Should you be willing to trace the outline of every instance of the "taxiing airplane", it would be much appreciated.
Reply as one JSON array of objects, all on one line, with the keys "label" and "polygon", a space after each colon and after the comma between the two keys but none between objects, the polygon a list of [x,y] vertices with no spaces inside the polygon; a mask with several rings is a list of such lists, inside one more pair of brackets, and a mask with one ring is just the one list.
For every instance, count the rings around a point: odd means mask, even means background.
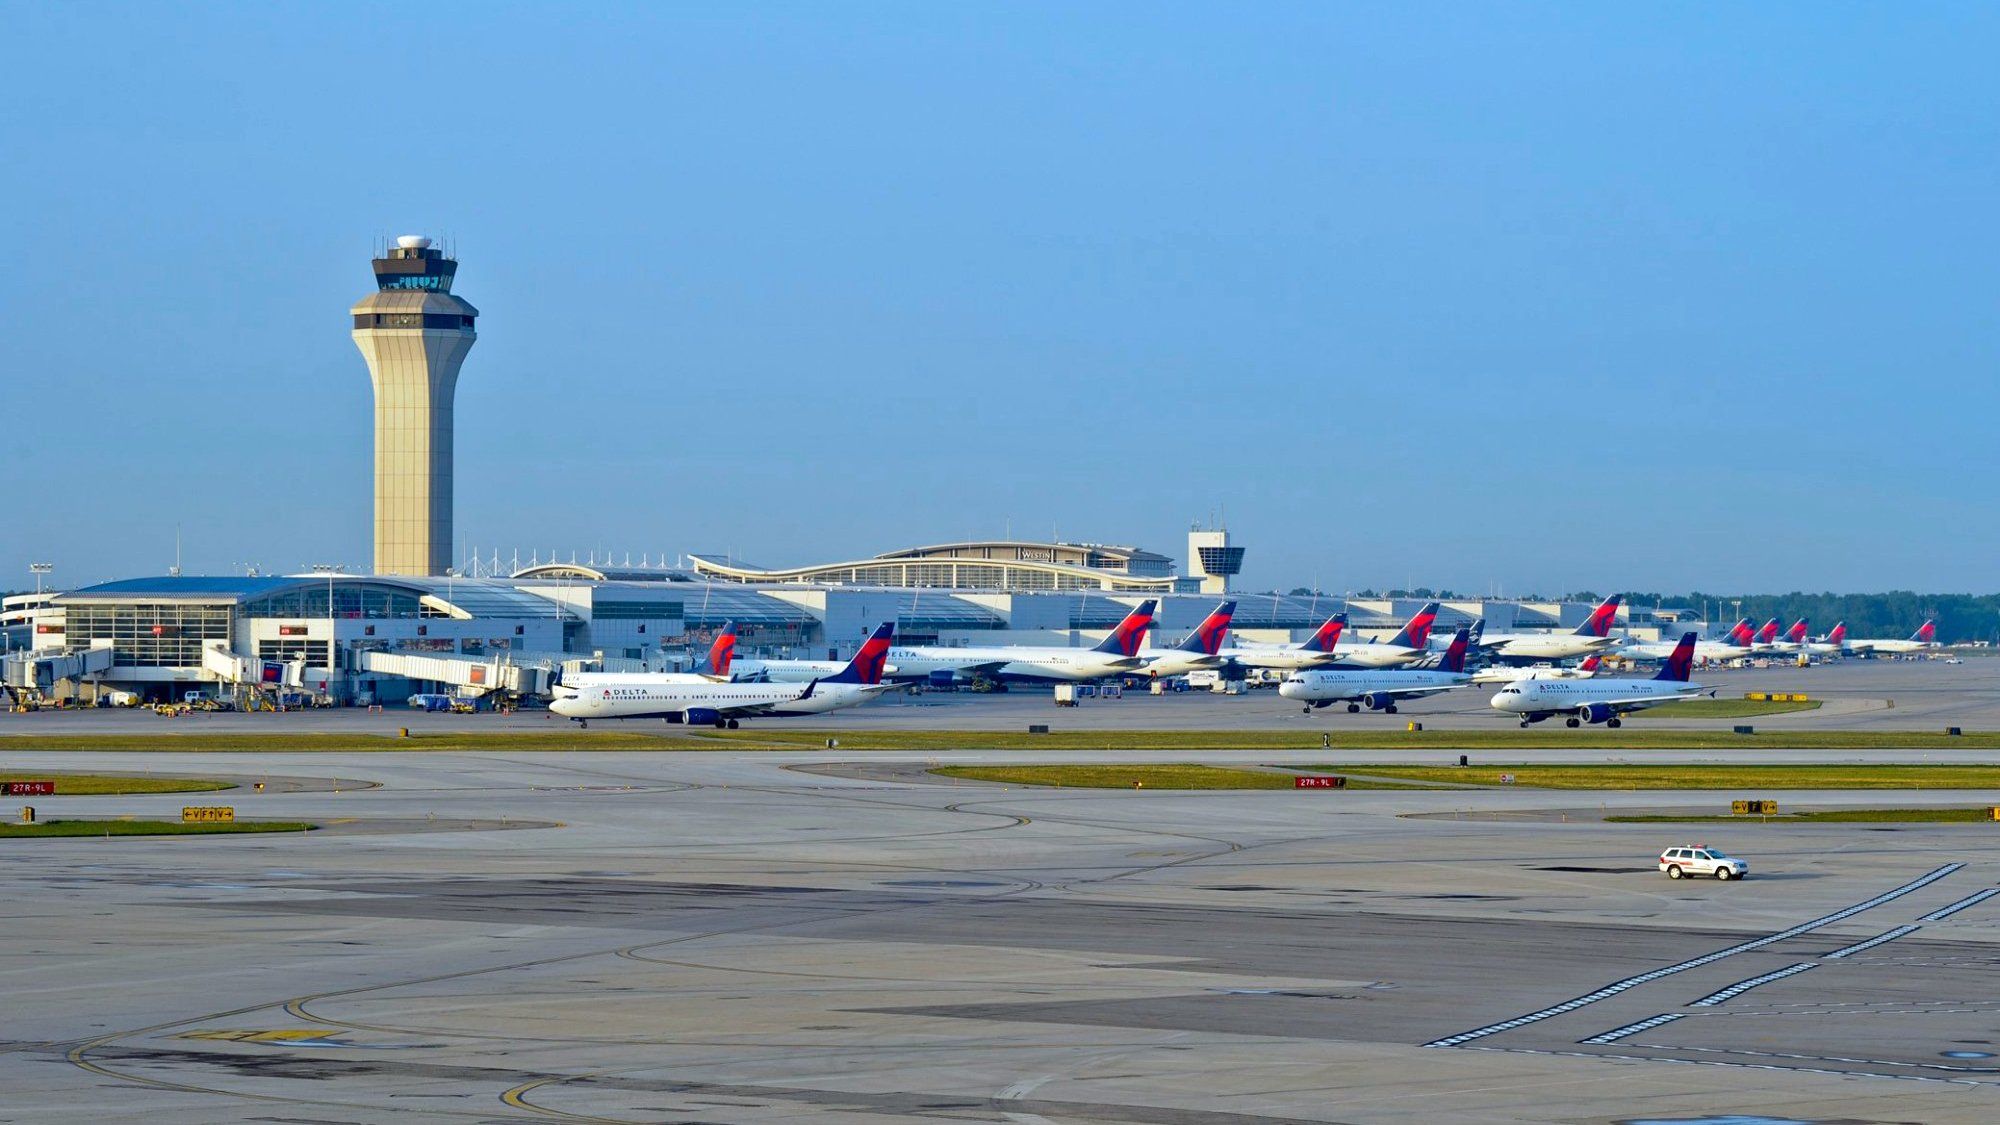
[{"label": "taxiing airplane", "polygon": [[930,679],[934,672],[965,678],[1078,682],[1103,679],[1139,671],[1146,661],[1139,655],[1145,633],[1152,622],[1158,599],[1147,599],[1129,613],[1103,642],[1091,648],[1040,646],[994,646],[970,647],[916,646],[893,649],[888,656],[896,665],[895,679],[906,681]]},{"label": "taxiing airplane", "polygon": [[894,622],[883,623],[838,674],[804,684],[702,682],[690,683],[676,674],[624,675],[615,682],[577,683],[551,703],[551,711],[587,727],[589,719],[661,718],[670,723],[736,729],[741,719],[756,716],[791,716],[821,714],[866,702],[892,687],[881,678],[894,627]]},{"label": "taxiing airplane", "polygon": [[1528,679],[1511,684],[1492,697],[1490,704],[1495,709],[1520,716],[1521,727],[1564,714],[1567,727],[1601,723],[1614,728],[1622,725],[1621,715],[1698,695],[1705,689],[1689,680],[1697,642],[1695,632],[1685,632],[1660,672],[1650,679],[1596,678],[1585,680]]},{"label": "taxiing airplane", "polygon": [[1903,640],[1881,639],[1846,639],[1846,646],[1854,652],[1899,654],[1941,647],[1936,639],[1936,625],[1934,619],[1927,619],[1910,638]]},{"label": "taxiing airplane", "polygon": [[1350,714],[1359,712],[1363,706],[1389,714],[1396,714],[1398,701],[1440,693],[1471,681],[1464,669],[1469,642],[1469,629],[1459,628],[1437,669],[1388,668],[1368,670],[1310,669],[1289,675],[1278,685],[1281,697],[1301,702],[1305,713],[1344,701]]}]

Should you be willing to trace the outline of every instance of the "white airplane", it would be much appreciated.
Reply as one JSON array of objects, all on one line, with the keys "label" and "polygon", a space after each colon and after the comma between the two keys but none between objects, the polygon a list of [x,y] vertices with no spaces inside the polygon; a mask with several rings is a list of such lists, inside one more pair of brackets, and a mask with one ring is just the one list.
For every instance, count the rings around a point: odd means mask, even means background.
[{"label": "white airplane", "polygon": [[1570,659],[1608,650],[1617,644],[1617,638],[1610,634],[1623,596],[1612,595],[1596,606],[1586,621],[1570,633],[1508,633],[1488,635],[1478,642],[1478,646],[1500,659],[1531,660],[1557,660]]},{"label": "white airplane", "polygon": [[1223,648],[1220,654],[1228,661],[1245,667],[1284,670],[1296,670],[1328,664],[1335,660],[1340,635],[1347,623],[1347,614],[1341,613],[1328,618],[1308,640],[1297,645],[1271,645]]},{"label": "white airplane", "polygon": [[892,687],[881,678],[894,627],[893,622],[882,624],[838,674],[802,685],[765,683],[689,682],[676,674],[624,675],[615,682],[584,682],[571,685],[551,703],[551,711],[587,727],[589,719],[661,718],[668,722],[736,730],[741,719],[756,716],[791,716],[821,714],[866,702]]},{"label": "white airplane", "polygon": [[1841,655],[1841,645],[1835,634],[1844,637],[1845,631],[1844,622],[1836,625],[1834,630],[1823,640],[1815,641],[1810,638],[1809,623],[1806,618],[1800,618],[1773,646],[1781,654],[1825,657]]},{"label": "white airplane", "polygon": [[1473,674],[1471,682],[1476,685],[1513,683],[1526,679],[1588,679],[1594,676],[1602,661],[1601,654],[1592,654],[1575,667],[1544,663],[1527,666],[1497,665],[1482,669]]},{"label": "white airplane", "polygon": [[[1751,640],[1752,626],[1748,618],[1739,621],[1721,641],[1697,641],[1694,651],[1694,660],[1706,663],[1722,663],[1739,659],[1746,659],[1760,654]],[[1632,660],[1668,660],[1678,651],[1678,644],[1663,642],[1628,642],[1617,649],[1617,655]]]},{"label": "white airplane", "polygon": [[[724,634],[718,636],[709,661],[710,668],[719,678],[732,682],[802,683],[825,679],[839,674],[847,664],[836,660],[783,659],[734,659],[735,638],[733,623],[725,626]],[[884,667],[884,677],[895,678],[899,668],[894,662],[893,655]]]},{"label": "white airplane", "polygon": [[1362,642],[1338,646],[1328,667],[1343,668],[1379,668],[1400,666],[1415,662],[1426,655],[1429,635],[1440,607],[1438,602],[1426,602],[1394,638],[1385,643]]},{"label": "white airplane", "polygon": [[1528,679],[1509,684],[1491,698],[1490,705],[1495,709],[1520,716],[1521,727],[1563,714],[1568,727],[1600,723],[1610,727],[1622,726],[1622,714],[1700,695],[1704,687],[1688,682],[1696,646],[1696,633],[1686,632],[1675,647],[1675,652],[1656,676],[1649,679],[1610,678],[1581,680],[1561,679]]},{"label": "white airplane", "polygon": [[1927,619],[1911,637],[1905,640],[1879,639],[1845,639],[1847,648],[1857,652],[1899,654],[1941,647],[1936,640],[1935,619]]},{"label": "white airplane", "polygon": [[1150,627],[1158,600],[1149,598],[1128,614],[1104,641],[1091,648],[1039,646],[1001,646],[967,647],[916,646],[890,650],[889,657],[896,663],[898,680],[927,680],[936,672],[971,678],[1079,682],[1138,672],[1146,662],[1139,654],[1145,631]]},{"label": "white airplane", "polygon": [[725,624],[712,643],[707,659],[707,672],[574,673],[557,677],[552,687],[552,695],[556,698],[571,697],[586,686],[603,687],[634,681],[655,683],[707,684],[729,682],[733,653],[737,638],[733,622]]},{"label": "white airplane", "polygon": [[1389,668],[1364,670],[1310,669],[1289,674],[1279,685],[1280,696],[1302,703],[1305,713],[1344,701],[1350,714],[1359,712],[1364,704],[1370,709],[1395,715],[1399,700],[1418,698],[1446,691],[1472,680],[1464,671],[1470,631],[1460,627],[1436,669]]},{"label": "white airplane", "polygon": [[1149,677],[1156,678],[1180,675],[1194,670],[1220,667],[1228,662],[1228,658],[1222,655],[1222,642],[1226,636],[1236,605],[1234,600],[1223,602],[1206,616],[1189,634],[1173,647],[1164,649],[1145,647],[1137,655],[1146,661],[1143,670]]}]

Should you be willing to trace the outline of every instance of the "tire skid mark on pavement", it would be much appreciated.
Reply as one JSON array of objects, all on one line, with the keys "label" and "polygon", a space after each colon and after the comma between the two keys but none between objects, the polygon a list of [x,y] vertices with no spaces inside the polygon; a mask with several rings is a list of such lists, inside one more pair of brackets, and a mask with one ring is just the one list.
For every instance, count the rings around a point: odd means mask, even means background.
[{"label": "tire skid mark on pavement", "polygon": [[1771,945],[1835,923],[1923,888],[1962,869],[1963,863],[1954,862],[1935,869],[1919,878],[1865,901],[1773,934],[1729,947],[1686,961],[1626,978],[1574,999],[1509,1020],[1424,1043],[1425,1048],[1456,1048],[1473,1041],[1571,1012],[1656,980],[1710,964],[1725,958]]}]

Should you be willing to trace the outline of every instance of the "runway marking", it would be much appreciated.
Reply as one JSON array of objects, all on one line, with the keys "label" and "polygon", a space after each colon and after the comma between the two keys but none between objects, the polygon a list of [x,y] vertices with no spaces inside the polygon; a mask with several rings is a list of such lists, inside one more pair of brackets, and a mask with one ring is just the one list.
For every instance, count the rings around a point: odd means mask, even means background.
[{"label": "runway marking", "polygon": [[1825,954],[1826,959],[1840,959],[1875,947],[1897,939],[1919,930],[1920,926],[1912,924],[1901,926],[1856,944]]},{"label": "runway marking", "polygon": [[1819,966],[1819,962],[1805,962],[1736,983],[1693,1002],[1692,1006],[1713,1006],[1721,1004],[1743,993],[1767,983],[1793,976]]},{"label": "runway marking", "polygon": [[2000,894],[2000,888],[1988,888],[1923,916],[1920,920],[1926,922],[1939,921],[1967,908]]},{"label": "runway marking", "polygon": [[1686,961],[1620,980],[1586,995],[1510,1020],[1425,1043],[1425,1047],[1450,1048],[1576,1010],[1644,984],[1782,941],[1840,921],[1918,890],[1963,868],[1964,864],[1955,862],[1938,868],[1917,879],[1863,902],[1771,935],[1733,946]]},{"label": "runway marking", "polygon": [[1685,1017],[1685,1013],[1665,1013],[1579,1041],[1584,1044],[1603,1044],[1615,1042],[1642,1031],[1648,1030]]}]

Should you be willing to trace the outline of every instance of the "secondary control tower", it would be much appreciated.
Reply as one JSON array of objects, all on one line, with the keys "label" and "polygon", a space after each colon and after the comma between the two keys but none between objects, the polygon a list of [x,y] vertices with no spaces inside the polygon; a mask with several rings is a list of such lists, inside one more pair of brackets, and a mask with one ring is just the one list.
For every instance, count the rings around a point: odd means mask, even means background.
[{"label": "secondary control tower", "polygon": [[383,257],[371,261],[378,289],[353,306],[352,336],[369,367],[375,396],[374,572],[385,575],[443,575],[453,563],[453,407],[459,370],[475,339],[476,308],[450,292],[458,263],[423,236],[399,236]]}]

